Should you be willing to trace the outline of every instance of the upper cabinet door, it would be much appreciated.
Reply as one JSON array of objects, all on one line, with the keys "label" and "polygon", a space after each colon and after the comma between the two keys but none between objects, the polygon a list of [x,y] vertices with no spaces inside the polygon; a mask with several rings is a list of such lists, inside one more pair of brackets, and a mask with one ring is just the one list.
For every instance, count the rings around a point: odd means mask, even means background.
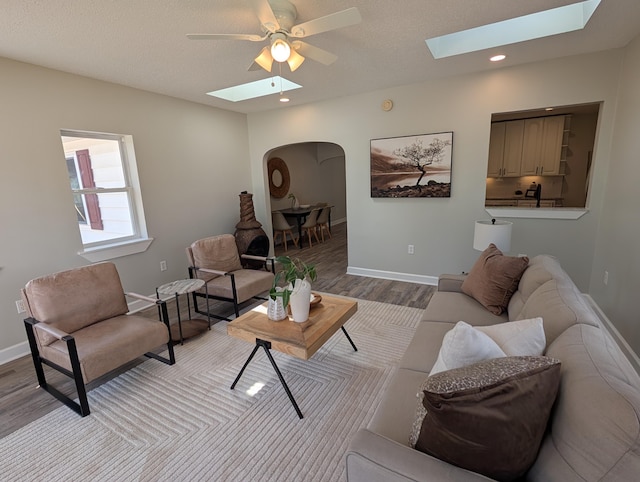
[{"label": "upper cabinet door", "polygon": [[505,121],[505,140],[504,144],[503,173],[503,177],[516,177],[521,175],[521,161],[523,154],[523,150],[524,120]]},{"label": "upper cabinet door", "polygon": [[488,164],[487,177],[501,177],[503,173],[502,171],[504,151],[505,135],[505,123],[503,122],[491,123]]},{"label": "upper cabinet door", "polygon": [[525,119],[523,149],[521,171],[521,175],[539,175],[540,165],[543,149],[544,125],[544,117]]},{"label": "upper cabinet door", "polygon": [[565,116],[554,116],[545,118],[543,129],[543,135],[542,154],[540,160],[539,175],[559,175],[559,170],[561,157],[563,136],[565,121]]}]

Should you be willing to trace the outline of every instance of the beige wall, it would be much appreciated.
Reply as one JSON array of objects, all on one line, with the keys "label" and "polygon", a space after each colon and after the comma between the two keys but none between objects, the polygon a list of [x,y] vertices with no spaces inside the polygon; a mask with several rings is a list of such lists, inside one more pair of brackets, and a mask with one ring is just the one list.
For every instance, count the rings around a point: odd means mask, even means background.
[{"label": "beige wall", "polygon": [[[0,154],[2,170],[0,181],[0,359],[12,356],[11,347],[26,340],[22,319],[15,307],[20,288],[31,278],[88,263],[76,254],[82,247],[76,224],[60,136],[60,129],[74,129],[133,135],[149,236],[156,238],[145,253],[115,259],[125,290],[151,294],[159,284],[187,276],[185,247],[194,240],[207,235],[233,232],[239,217],[239,192],[251,189],[246,116],[150,93],[37,67],[0,58]],[[160,260],[167,260],[168,270],[160,273]]]},{"label": "beige wall", "polygon": [[[636,198],[638,180],[640,176],[640,137],[638,133],[640,124],[640,36],[626,48],[620,80],[620,91],[615,118],[615,127],[612,143],[610,167],[608,174],[604,204],[597,233],[597,242],[589,292],[633,349],[636,354],[640,354],[640,311],[638,303],[640,288],[640,212]],[[609,274],[608,284],[604,286],[603,277],[605,269]]]},{"label": "beige wall", "polygon": [[[350,269],[374,272],[394,272],[425,277],[435,277],[442,273],[468,271],[479,254],[472,249],[474,220],[490,218],[484,209],[485,186],[491,113],[534,109],[550,105],[567,105],[603,101],[594,174],[596,178],[588,202],[590,212],[578,220],[513,219],[514,225],[512,252],[531,255],[547,253],[557,256],[582,290],[588,290],[591,274],[591,266],[608,165],[610,139],[617,92],[617,79],[614,73],[619,71],[622,51],[614,51],[494,70],[486,73],[439,80],[322,102],[249,115],[250,152],[256,198],[267,189],[263,155],[274,147],[312,139],[336,143],[345,149],[349,254]],[[452,198],[414,199],[372,199],[370,195],[370,138],[453,131]],[[380,107],[383,100],[388,98],[394,101],[394,109],[386,113]],[[407,255],[408,244],[415,245],[415,255]]]}]

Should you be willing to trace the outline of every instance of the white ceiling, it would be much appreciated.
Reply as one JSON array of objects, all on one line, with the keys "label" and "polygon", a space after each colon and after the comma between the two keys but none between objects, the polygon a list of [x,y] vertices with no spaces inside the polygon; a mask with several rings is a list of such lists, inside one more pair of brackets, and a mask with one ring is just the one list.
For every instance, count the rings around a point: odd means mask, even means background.
[{"label": "white ceiling", "polygon": [[[186,38],[187,33],[261,33],[260,25],[247,0],[0,0],[0,56],[244,113],[281,108],[277,95],[235,103],[207,96],[206,92],[269,77],[266,71],[246,71],[253,59],[266,43],[227,40],[193,41]],[[358,7],[363,20],[357,25],[308,37],[304,41],[339,55],[338,60],[328,67],[308,59],[294,74],[283,66],[282,76],[304,86],[291,93],[291,106],[459,74],[468,73],[577,54],[622,47],[640,33],[640,0],[603,0],[584,30],[434,61],[424,39],[569,4],[577,0],[292,0],[298,11],[298,23],[352,7]],[[488,56],[498,52],[508,54],[508,59],[498,64],[488,63]]]}]

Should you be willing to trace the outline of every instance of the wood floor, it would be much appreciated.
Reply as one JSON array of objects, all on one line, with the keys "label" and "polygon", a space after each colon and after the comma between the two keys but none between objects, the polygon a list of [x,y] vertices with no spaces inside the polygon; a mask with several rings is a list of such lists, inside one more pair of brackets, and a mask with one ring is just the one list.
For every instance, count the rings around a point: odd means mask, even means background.
[{"label": "wood floor", "polygon": [[[276,246],[276,255],[286,254],[316,265],[318,278],[313,285],[314,291],[324,292],[379,302],[398,304],[419,308],[426,307],[434,290],[432,286],[356,276],[346,275],[347,261],[347,235],[346,224],[339,224],[332,227],[332,238],[325,237],[325,243],[314,243],[310,249],[306,240],[303,249],[295,248],[289,241],[289,250],[285,253],[283,246]],[[30,356],[26,356],[0,366],[0,438],[4,437],[16,430],[60,407],[62,403],[38,387],[32,362]],[[52,370],[45,367],[48,381],[70,395],[74,393],[73,384],[65,377]],[[141,358],[116,371],[91,383],[87,389],[94,388],[132,367],[143,362],[146,358]],[[211,311],[223,314],[227,316],[232,315],[228,303],[223,305],[219,303],[211,306]],[[171,319],[176,320],[175,303],[169,301],[168,306]],[[144,316],[156,317],[157,313],[154,307],[141,312]],[[181,350],[188,349],[188,340],[184,346],[175,347],[178,364]],[[185,303],[180,303],[181,313],[187,314]],[[254,303],[247,303],[244,307],[251,307]],[[193,317],[205,318],[197,315]]]}]

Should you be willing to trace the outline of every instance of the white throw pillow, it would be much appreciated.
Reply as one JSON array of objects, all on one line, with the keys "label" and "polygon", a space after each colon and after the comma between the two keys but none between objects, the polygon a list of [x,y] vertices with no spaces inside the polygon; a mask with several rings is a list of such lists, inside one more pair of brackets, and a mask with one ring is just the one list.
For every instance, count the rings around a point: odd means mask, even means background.
[{"label": "white throw pillow", "polygon": [[454,328],[445,334],[437,359],[430,373],[430,375],[443,371],[463,367],[481,361],[494,358],[505,357],[505,353],[491,337],[484,333],[476,329],[464,321],[459,321]]},{"label": "white throw pillow", "polygon": [[540,317],[507,322],[489,326],[479,326],[474,328],[487,335],[495,342],[507,356],[539,356],[544,353],[546,345],[546,339],[543,327],[543,319]]}]

